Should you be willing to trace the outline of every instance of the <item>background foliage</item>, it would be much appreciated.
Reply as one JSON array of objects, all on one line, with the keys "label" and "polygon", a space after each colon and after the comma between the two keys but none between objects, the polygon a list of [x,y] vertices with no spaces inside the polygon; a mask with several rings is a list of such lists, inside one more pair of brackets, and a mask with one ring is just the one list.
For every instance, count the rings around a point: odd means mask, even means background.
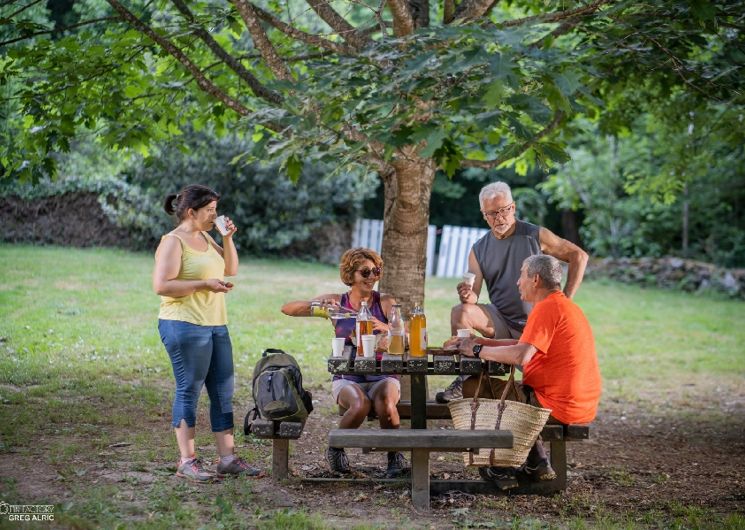
[{"label": "background foliage", "polygon": [[[429,24],[399,39],[391,35],[392,13],[373,4],[337,1],[331,4],[372,39],[353,53],[337,53],[290,36],[265,18],[262,26],[293,76],[292,81],[275,78],[230,2],[191,3],[195,18],[183,17],[171,2],[128,1],[125,6],[181,49],[222,90],[248,109],[242,117],[197,87],[193,76],[159,45],[122,21],[104,0],[0,5],[0,164],[6,189],[10,179],[47,179],[57,170],[85,181],[112,178],[130,185],[116,215],[136,227],[166,229],[159,211],[160,196],[184,183],[209,177],[226,196],[222,206],[253,232],[240,234],[244,250],[273,252],[303,240],[328,222],[349,220],[373,184],[337,167],[365,161],[370,146],[342,134],[348,123],[382,146],[380,157],[389,162],[400,147],[415,144],[440,167],[431,199],[430,223],[484,226],[476,206],[477,191],[485,182],[501,179],[513,185],[522,215],[582,244],[596,256],[683,256],[732,267],[745,265],[745,127],[743,0],[675,0],[655,4],[618,0],[582,16],[551,19],[585,7],[585,3],[518,0],[500,4],[478,20],[443,25],[443,2],[407,2],[429,7]],[[302,3],[268,0],[253,2],[277,20],[336,44],[349,44]],[[202,27],[283,101],[274,105],[249,88],[197,38]],[[383,196],[381,188],[365,207],[366,216],[381,217]],[[274,165],[228,165],[241,153],[241,162],[274,159]],[[279,172],[302,180],[298,189],[280,181]],[[507,166],[473,167],[497,158],[504,158]],[[278,136],[267,127],[279,123],[290,135]]]}]

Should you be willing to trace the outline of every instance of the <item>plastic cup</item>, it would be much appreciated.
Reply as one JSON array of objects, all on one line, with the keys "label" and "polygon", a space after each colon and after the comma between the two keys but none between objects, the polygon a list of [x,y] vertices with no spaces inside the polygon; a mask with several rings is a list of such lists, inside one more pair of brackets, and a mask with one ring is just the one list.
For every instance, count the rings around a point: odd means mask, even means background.
[{"label": "plastic cup", "polygon": [[332,338],[332,353],[333,357],[341,357],[343,354],[345,343],[345,338]]},{"label": "plastic cup", "polygon": [[364,357],[374,357],[375,353],[376,339],[376,335],[362,335],[361,338]]},{"label": "plastic cup", "polygon": [[471,287],[473,287],[475,280],[475,273],[469,272],[465,272],[462,277],[462,281],[466,283]]},{"label": "plastic cup", "polygon": [[215,226],[220,234],[224,236],[228,234],[228,229],[227,229],[225,216],[218,216],[214,221]]},{"label": "plastic cup", "polygon": [[471,330],[467,328],[465,329],[458,329],[457,332],[457,336],[460,337],[466,337],[466,338],[471,336]]}]

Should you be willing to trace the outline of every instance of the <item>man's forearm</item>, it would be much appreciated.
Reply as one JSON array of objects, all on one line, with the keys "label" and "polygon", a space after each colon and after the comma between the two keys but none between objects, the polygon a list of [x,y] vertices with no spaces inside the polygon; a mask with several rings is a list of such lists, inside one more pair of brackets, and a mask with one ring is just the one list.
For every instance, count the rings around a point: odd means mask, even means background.
[{"label": "man's forearm", "polygon": [[563,292],[568,298],[572,298],[579,288],[584,276],[584,274],[589,257],[585,252],[578,248],[578,252],[575,252],[568,263],[567,280]]},{"label": "man's forearm", "polygon": [[499,345],[490,341],[490,345],[484,345],[480,353],[481,360],[493,361],[513,365],[522,365],[527,363],[532,356],[534,349],[530,344],[518,343],[510,345]]}]

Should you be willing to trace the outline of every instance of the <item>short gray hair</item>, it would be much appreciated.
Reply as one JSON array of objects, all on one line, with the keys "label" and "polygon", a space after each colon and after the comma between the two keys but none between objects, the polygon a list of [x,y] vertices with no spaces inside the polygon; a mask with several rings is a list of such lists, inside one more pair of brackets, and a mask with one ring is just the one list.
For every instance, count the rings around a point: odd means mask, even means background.
[{"label": "short gray hair", "polygon": [[486,185],[481,190],[479,196],[480,209],[483,209],[483,204],[485,200],[497,197],[497,196],[502,195],[506,196],[511,203],[513,200],[510,186],[504,182],[498,181]]},{"label": "short gray hair", "polygon": [[552,290],[561,289],[562,271],[561,262],[554,257],[546,254],[531,255],[522,262],[527,268],[526,272],[529,277],[533,277],[537,274],[541,280],[543,287]]}]

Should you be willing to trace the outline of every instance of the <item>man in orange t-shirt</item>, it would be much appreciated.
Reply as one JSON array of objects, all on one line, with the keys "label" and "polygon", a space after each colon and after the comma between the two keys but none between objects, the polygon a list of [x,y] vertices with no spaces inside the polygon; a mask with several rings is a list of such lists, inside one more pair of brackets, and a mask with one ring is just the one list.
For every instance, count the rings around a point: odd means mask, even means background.
[{"label": "man in orange t-shirt", "polygon": [[[601,391],[601,377],[591,328],[581,309],[561,292],[561,263],[550,255],[533,255],[523,261],[518,287],[522,299],[534,305],[519,341],[478,338],[451,338],[445,345],[446,349],[456,347],[462,354],[523,367],[522,395],[518,399],[552,410],[551,417],[561,423],[587,423],[595,418]],[[528,457],[524,470],[538,480],[552,480],[555,476],[539,438]],[[464,395],[474,395],[478,378],[471,378],[464,386]]]}]

